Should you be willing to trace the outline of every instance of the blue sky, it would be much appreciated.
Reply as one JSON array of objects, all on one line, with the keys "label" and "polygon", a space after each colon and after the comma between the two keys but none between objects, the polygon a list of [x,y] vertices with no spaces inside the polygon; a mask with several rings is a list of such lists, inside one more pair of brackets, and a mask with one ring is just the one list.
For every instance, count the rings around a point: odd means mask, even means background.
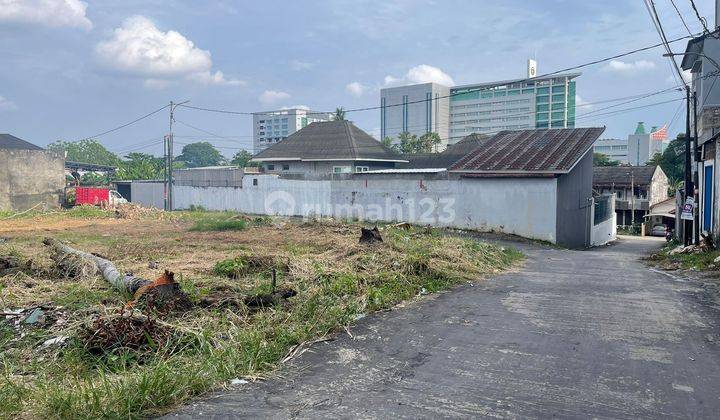
[{"label": "blue sky", "polygon": [[[459,1],[404,0],[302,1],[158,1],[0,0],[0,129],[42,146],[56,140],[75,140],[105,131],[174,101],[190,100],[191,105],[251,112],[300,105],[320,111],[378,105],[379,91],[389,80],[415,82],[450,79],[460,84],[524,77],[526,58],[536,57],[541,74],[659,42],[659,38],[641,0],[612,0],[601,2],[553,0]],[[580,105],[661,90],[676,84],[660,48],[584,69],[576,84]],[[178,109],[177,120],[224,137],[213,137],[180,124],[176,126],[176,142],[207,140],[219,146],[226,156],[251,145],[251,117]],[[166,111],[99,139],[112,151],[140,151],[160,154],[163,146],[151,143],[167,132],[168,116]],[[679,101],[615,115],[578,119],[578,126],[608,126],[604,137],[626,137],[640,120],[648,127],[668,123],[678,109]],[[688,34],[668,0],[655,0],[669,39]],[[379,134],[379,110],[348,114],[348,118],[373,135]],[[687,0],[675,0],[691,31],[698,32],[701,27]],[[668,93],[613,109],[677,99],[680,93]],[[712,24],[714,1],[696,0],[699,10]],[[577,115],[607,107],[609,103],[579,107]],[[682,111],[671,128],[672,137],[682,129]],[[683,51],[685,41],[674,44],[674,50]]]}]

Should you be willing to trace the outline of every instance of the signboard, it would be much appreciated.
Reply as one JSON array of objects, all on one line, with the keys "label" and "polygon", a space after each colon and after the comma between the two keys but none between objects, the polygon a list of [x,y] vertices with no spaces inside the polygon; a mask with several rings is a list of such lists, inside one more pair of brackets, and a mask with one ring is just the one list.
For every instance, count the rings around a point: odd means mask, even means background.
[{"label": "signboard", "polygon": [[537,63],[536,61],[532,59],[528,59],[528,78],[533,78],[537,76]]},{"label": "signboard", "polygon": [[681,217],[682,220],[693,220],[694,218],[694,197],[687,197],[684,205],[682,210]]}]

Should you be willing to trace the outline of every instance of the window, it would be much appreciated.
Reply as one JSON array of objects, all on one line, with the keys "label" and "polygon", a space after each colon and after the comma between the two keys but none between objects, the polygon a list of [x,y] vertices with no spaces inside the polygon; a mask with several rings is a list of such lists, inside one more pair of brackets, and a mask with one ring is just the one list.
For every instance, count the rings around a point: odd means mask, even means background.
[{"label": "window", "polygon": [[540,121],[541,120],[547,120],[548,118],[548,113],[537,113],[536,116],[536,120]]},{"label": "window", "polygon": [[565,93],[565,86],[563,85],[559,86],[553,86],[552,89],[552,93]]},{"label": "window", "polygon": [[565,95],[563,94],[555,94],[557,95],[552,95],[552,101],[555,102],[564,102],[565,100]]},{"label": "window", "polygon": [[286,164],[282,165],[282,170],[284,171],[288,171],[290,169],[290,165],[289,164]]},{"label": "window", "polygon": [[275,165],[273,164],[269,164],[268,166],[267,164],[267,168],[270,172],[271,171],[275,170]]},{"label": "window", "polygon": [[253,178],[252,186],[253,184],[253,186],[257,186],[258,184],[258,180],[257,178]]},{"label": "window", "polygon": [[351,167],[349,166],[334,166],[333,169],[333,173],[350,173],[351,171]]},{"label": "window", "polygon": [[551,115],[553,120],[565,119],[564,118],[564,112],[562,111],[558,111],[560,112],[552,112],[552,114]]},{"label": "window", "polygon": [[368,166],[357,166],[356,165],[355,170],[356,173],[367,172],[370,170]]},{"label": "window", "polygon": [[522,94],[531,94],[535,92],[534,88],[527,88],[522,90]]},{"label": "window", "polygon": [[549,111],[549,105],[547,104],[540,104],[536,106],[536,111],[539,112],[545,112]]},{"label": "window", "polygon": [[541,88],[537,88],[537,93],[538,95],[543,94],[548,94],[549,92],[549,88],[547,87],[543,87]]},{"label": "window", "polygon": [[549,102],[549,98],[546,94],[545,96],[537,96],[536,101],[536,103],[547,103]]}]

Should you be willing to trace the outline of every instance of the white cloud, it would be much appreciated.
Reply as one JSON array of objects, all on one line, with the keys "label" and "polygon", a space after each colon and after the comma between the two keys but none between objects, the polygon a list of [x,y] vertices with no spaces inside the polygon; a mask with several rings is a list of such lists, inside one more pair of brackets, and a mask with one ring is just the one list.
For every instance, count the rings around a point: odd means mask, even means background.
[{"label": "white cloud", "polygon": [[0,111],[13,110],[17,109],[17,107],[14,102],[11,101],[7,99],[2,96],[0,96]]},{"label": "white cloud", "polygon": [[284,106],[279,109],[283,110],[298,109],[309,111],[310,109],[310,107],[306,105],[294,105],[292,106]]},{"label": "white cloud", "polygon": [[365,90],[365,86],[358,82],[353,82],[346,85],[346,90],[351,94],[357,97],[358,97],[362,96]]},{"label": "white cloud", "polygon": [[168,79],[181,77],[204,84],[225,85],[243,85],[243,81],[235,79],[226,79],[221,71],[212,72],[211,52],[196,47],[193,42],[178,32],[170,30],[166,32],[159,30],[151,20],[143,16],[134,16],[125,20],[121,26],[115,29],[111,39],[98,43],[95,51],[105,64],[118,71],[148,77],[145,84],[151,87],[160,87],[162,79],[169,84]]},{"label": "white cloud", "polygon": [[209,72],[211,71],[190,74],[188,77],[193,80],[197,81],[204,84],[226,85],[233,86],[238,86],[245,85],[247,82],[237,79],[225,79],[223,72],[218,70],[213,73]]},{"label": "white cloud", "polygon": [[290,99],[291,95],[285,92],[272,90],[266,90],[259,96],[259,100],[263,106],[267,106],[272,105],[285,100]]},{"label": "white cloud", "polygon": [[77,0],[0,0],[0,21],[36,24],[52,27],[60,27],[64,26],[81,28],[89,31],[93,25],[86,15],[87,3]]},{"label": "white cloud", "polygon": [[581,107],[583,112],[584,112],[594,109],[593,105],[589,105],[581,96],[576,94],[576,105],[577,107]]},{"label": "white cloud", "polygon": [[426,64],[423,64],[410,68],[405,75],[399,78],[389,75],[384,78],[384,85],[389,86],[407,84],[429,83],[431,82],[440,84],[446,86],[452,86],[456,84],[450,75],[447,74],[440,69]]},{"label": "white cloud", "polygon": [[289,64],[291,68],[292,69],[297,71],[308,70],[314,67],[316,65],[313,63],[300,60],[291,60]]},{"label": "white cloud", "polygon": [[605,66],[602,68],[606,71],[625,74],[629,74],[628,75],[640,73],[644,71],[650,70],[655,68],[657,66],[654,62],[647,60],[639,60],[632,62],[626,62],[619,60],[612,60]]}]

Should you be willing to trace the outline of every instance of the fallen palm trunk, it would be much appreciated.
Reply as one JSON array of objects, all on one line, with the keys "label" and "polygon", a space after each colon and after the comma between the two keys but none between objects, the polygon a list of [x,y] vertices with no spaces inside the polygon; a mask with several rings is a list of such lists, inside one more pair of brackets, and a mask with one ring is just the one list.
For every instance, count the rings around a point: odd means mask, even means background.
[{"label": "fallen palm trunk", "polygon": [[133,300],[127,303],[128,308],[143,300],[148,308],[155,309],[162,312],[174,310],[188,310],[192,305],[187,295],[181,290],[180,286],[174,279],[174,273],[167,270],[155,281],[150,281],[142,278],[136,277],[131,273],[122,274],[111,261],[98,255],[77,250],[52,238],[47,238],[42,242],[51,248],[57,255],[62,256],[72,255],[95,264],[105,280],[119,291],[133,295]]},{"label": "fallen palm trunk", "polygon": [[74,255],[94,263],[102,274],[103,278],[119,291],[134,295],[141,287],[151,284],[152,282],[148,280],[136,277],[130,273],[125,274],[121,274],[112,262],[106,259],[93,254],[78,250],[66,245],[55,239],[51,238],[45,238],[43,243],[48,246],[56,253],[60,255]]}]

